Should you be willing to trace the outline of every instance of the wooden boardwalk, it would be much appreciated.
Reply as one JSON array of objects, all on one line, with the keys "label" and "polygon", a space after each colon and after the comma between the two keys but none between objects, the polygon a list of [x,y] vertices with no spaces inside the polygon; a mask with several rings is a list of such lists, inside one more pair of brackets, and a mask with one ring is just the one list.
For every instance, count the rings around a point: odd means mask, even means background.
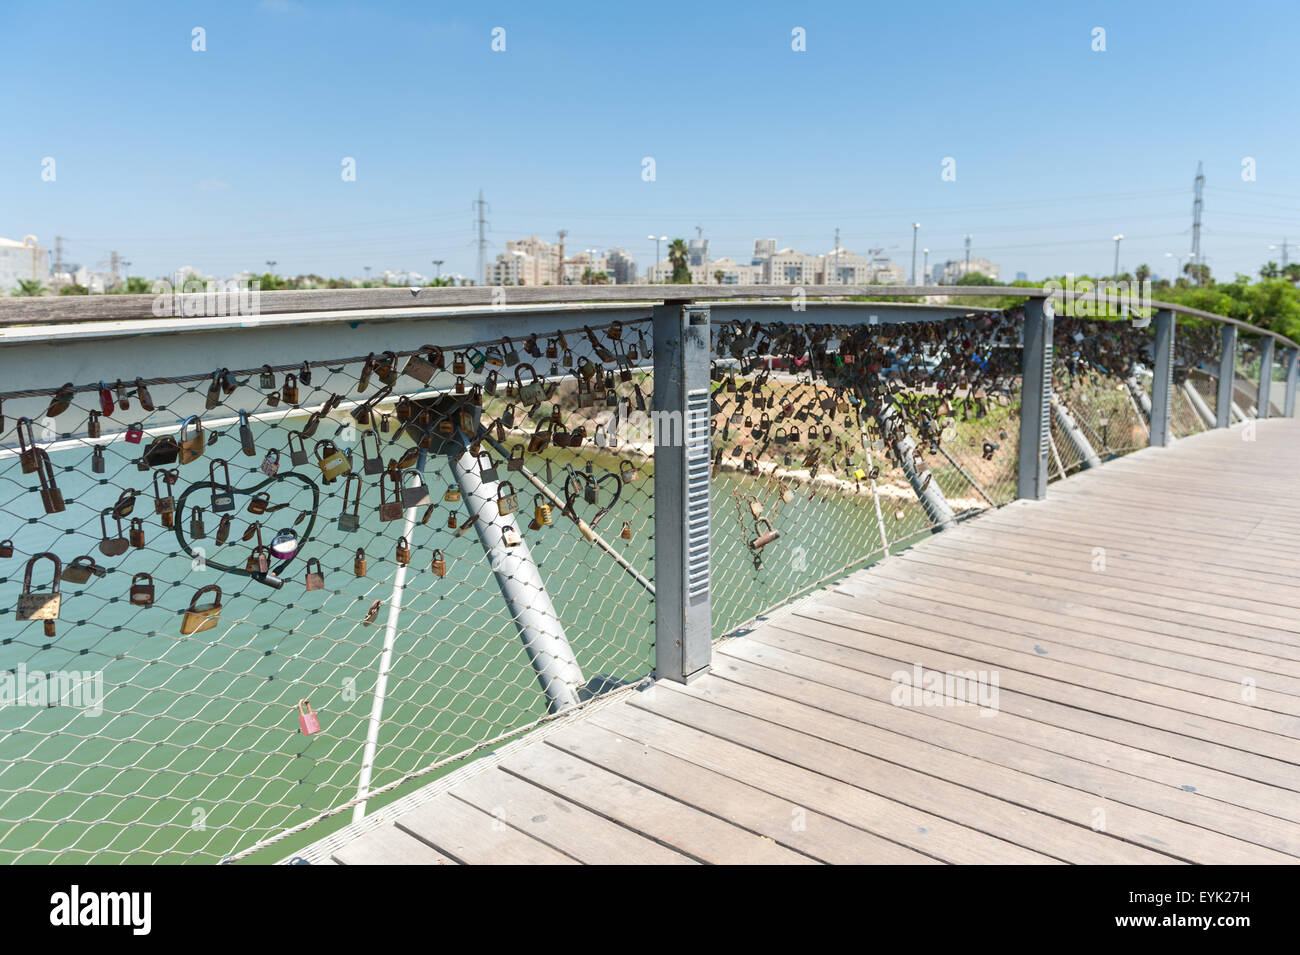
[{"label": "wooden boardwalk", "polygon": [[[342,863],[1295,863],[1300,852],[1300,420],[1259,422],[1253,443],[1238,428],[1187,438],[1168,449],[1144,451],[1052,485],[1048,502],[1010,504],[853,575],[757,623],[752,631],[716,646],[712,674],[687,687],[663,683],[629,695],[473,767],[438,795],[317,859]],[[958,673],[941,705],[894,705],[895,674]],[[957,705],[980,674],[997,677],[996,707]]]}]

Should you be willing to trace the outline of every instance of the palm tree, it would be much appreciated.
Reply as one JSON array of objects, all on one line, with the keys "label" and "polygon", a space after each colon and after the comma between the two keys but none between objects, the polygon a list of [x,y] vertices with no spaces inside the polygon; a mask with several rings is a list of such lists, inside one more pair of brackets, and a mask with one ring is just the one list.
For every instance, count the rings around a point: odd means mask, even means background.
[{"label": "palm tree", "polygon": [[1140,264],[1135,271],[1135,277],[1138,283],[1146,282],[1150,277],[1151,273],[1151,269],[1149,265],[1145,264]]},{"label": "palm tree", "polygon": [[1270,261],[1258,270],[1262,279],[1273,279],[1278,278],[1280,274],[1280,270],[1276,262]]},{"label": "palm tree", "polygon": [[12,295],[17,296],[34,297],[43,295],[47,291],[39,279],[19,279],[17,288],[13,291]]},{"label": "palm tree", "polygon": [[672,275],[670,280],[672,284],[691,284],[691,275],[688,263],[688,250],[685,240],[676,237],[670,244],[668,248],[668,259],[672,266]]},{"label": "palm tree", "polygon": [[1300,282],[1300,263],[1289,263],[1282,273],[1285,278],[1294,284]]},{"label": "palm tree", "polygon": [[719,269],[714,271],[713,276],[715,280],[719,285],[723,284],[723,280],[725,277],[725,272]]}]

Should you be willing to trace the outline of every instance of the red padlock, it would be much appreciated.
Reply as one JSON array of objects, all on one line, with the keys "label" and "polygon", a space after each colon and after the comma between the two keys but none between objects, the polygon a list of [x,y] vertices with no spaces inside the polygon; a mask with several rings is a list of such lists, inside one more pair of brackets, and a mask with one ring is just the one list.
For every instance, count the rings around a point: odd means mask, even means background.
[{"label": "red padlock", "polygon": [[143,428],[141,423],[137,422],[128,426],[125,432],[125,440],[129,443],[137,444],[141,443],[144,433]]},{"label": "red padlock", "polygon": [[116,408],[116,403],[112,391],[106,383],[102,381],[99,384],[99,399],[101,404],[102,414],[106,416],[111,416]]},{"label": "red padlock", "polygon": [[317,714],[312,710],[309,700],[304,699],[298,704],[300,732],[304,735],[313,735],[320,732],[321,728]]}]

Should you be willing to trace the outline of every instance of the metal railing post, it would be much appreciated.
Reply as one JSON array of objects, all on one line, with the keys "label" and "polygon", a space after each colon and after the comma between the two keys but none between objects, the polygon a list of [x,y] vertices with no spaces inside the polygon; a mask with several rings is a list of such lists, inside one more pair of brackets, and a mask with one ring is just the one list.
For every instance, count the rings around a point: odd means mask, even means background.
[{"label": "metal railing post", "polygon": [[1165,447],[1171,442],[1170,419],[1172,392],[1172,377],[1174,353],[1175,315],[1169,310],[1158,310],[1154,316],[1153,368],[1151,420],[1149,445],[1153,447]]},{"label": "metal railing post", "polygon": [[658,678],[685,683],[707,672],[711,658],[711,519],[710,308],[673,301],[654,307],[654,386],[653,393],[655,566],[656,570],[655,671]]},{"label": "metal railing post", "polygon": [[1297,379],[1300,374],[1300,349],[1290,348],[1286,350],[1286,382],[1283,414],[1287,417],[1296,417],[1296,410]]},{"label": "metal railing post", "polygon": [[1054,305],[1051,299],[1028,301],[1024,307],[1021,404],[1017,497],[1023,499],[1043,500],[1047,495],[1051,405]]},{"label": "metal railing post", "polygon": [[1231,425],[1234,400],[1236,361],[1237,327],[1226,323],[1221,330],[1221,353],[1219,369],[1218,396],[1216,406],[1216,427],[1225,429]]},{"label": "metal railing post", "polygon": [[1257,399],[1257,419],[1262,420],[1268,418],[1271,401],[1272,370],[1274,349],[1274,339],[1270,337],[1263,337],[1260,349],[1260,366]]}]

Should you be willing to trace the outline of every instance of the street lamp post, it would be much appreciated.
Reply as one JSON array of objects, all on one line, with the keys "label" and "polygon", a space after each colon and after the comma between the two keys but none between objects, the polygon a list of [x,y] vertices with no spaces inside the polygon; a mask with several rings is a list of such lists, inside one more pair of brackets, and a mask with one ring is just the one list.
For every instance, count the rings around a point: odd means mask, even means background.
[{"label": "street lamp post", "polygon": [[441,278],[441,267],[445,260],[431,260],[437,269],[437,274],[435,275],[435,279]]},{"label": "street lamp post", "polygon": [[666,236],[656,236],[652,234],[647,238],[655,241],[656,245],[656,272],[660,263],[660,243],[667,240]]},{"label": "street lamp post", "polygon": [[916,287],[916,273],[915,264],[917,248],[917,240],[919,228],[919,223],[915,222],[912,224],[913,230],[913,238],[911,264],[911,278],[910,285]]},{"label": "street lamp post", "polygon": [[1113,238],[1115,245],[1115,253],[1113,279],[1118,280],[1119,274],[1119,261],[1120,243],[1124,237],[1123,234],[1116,234]]},{"label": "street lamp post", "polygon": [[928,256],[930,251],[927,247],[922,249],[923,255],[923,283],[929,283],[928,260]]}]

